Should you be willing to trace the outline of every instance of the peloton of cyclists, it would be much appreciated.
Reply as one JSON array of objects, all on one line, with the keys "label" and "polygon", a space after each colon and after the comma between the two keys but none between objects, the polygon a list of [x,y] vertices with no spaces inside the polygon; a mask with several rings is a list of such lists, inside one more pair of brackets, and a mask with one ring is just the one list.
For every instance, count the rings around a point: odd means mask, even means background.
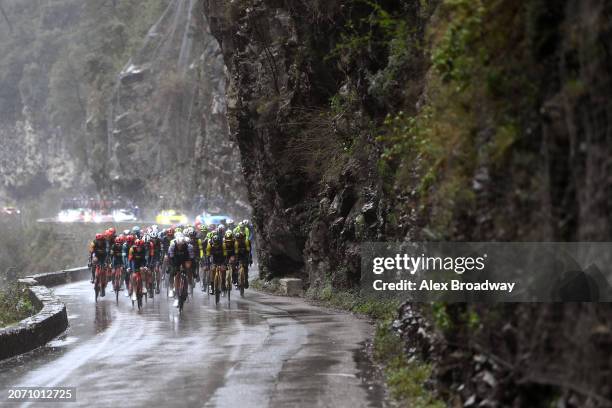
[{"label": "peloton of cyclists", "polygon": [[[200,266],[205,270],[211,270],[218,267],[222,273],[224,286],[225,284],[225,273],[231,273],[233,285],[238,285],[238,266],[243,265],[246,276],[245,288],[248,288],[248,270],[252,263],[252,227],[248,220],[244,220],[235,225],[229,218],[225,224],[214,225],[180,226],[161,229],[156,225],[143,229],[138,226],[125,230],[117,236],[116,228],[110,228],[103,232],[95,235],[95,239],[90,242],[88,264],[91,268],[91,283],[95,283],[95,266],[100,265],[115,273],[118,267],[124,271],[123,279],[128,297],[133,295],[134,273],[146,267],[150,270],[155,269],[169,275],[169,297],[175,297],[176,286],[178,281],[177,274],[182,267],[199,282]],[[211,281],[210,288],[211,294],[214,294],[214,289]],[[143,285],[143,294],[146,294],[146,285]],[[159,281],[155,288],[159,294]],[[178,307],[178,300],[174,300],[174,305]],[[142,274],[141,278],[144,282],[146,277]],[[202,286],[202,292],[208,289]]]}]

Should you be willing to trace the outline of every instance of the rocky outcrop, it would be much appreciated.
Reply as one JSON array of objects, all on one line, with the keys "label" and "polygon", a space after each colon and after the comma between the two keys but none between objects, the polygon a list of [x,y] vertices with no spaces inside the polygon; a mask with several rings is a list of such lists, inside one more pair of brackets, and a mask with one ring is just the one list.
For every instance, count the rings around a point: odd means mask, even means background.
[{"label": "rocky outcrop", "polygon": [[[273,1],[257,1],[247,6],[241,2],[227,2],[219,0],[204,0],[204,10],[213,34],[219,40],[230,75],[227,100],[230,131],[240,150],[243,172],[254,213],[260,269],[262,276],[294,275],[304,278],[309,285],[322,285],[331,280],[337,287],[351,287],[360,281],[358,243],[365,239],[377,239],[382,228],[380,189],[377,178],[371,177],[376,165],[376,156],[371,148],[371,136],[361,130],[363,123],[346,121],[341,112],[329,112],[329,101],[335,89],[343,87],[332,77],[340,73],[324,64],[323,60],[332,45],[328,38],[336,35],[334,25],[319,24],[318,6],[296,1],[285,2],[281,5]],[[341,9],[332,1],[325,10],[330,20]]]},{"label": "rocky outcrop", "polygon": [[[227,136],[225,93],[226,79],[223,61],[217,41],[207,31],[207,22],[201,12],[199,3],[193,0],[174,0],[169,2],[167,9],[149,31],[143,45],[124,67],[118,77],[109,112],[108,137],[110,165],[107,171],[108,180],[102,182],[110,191],[133,197],[136,189],[140,198],[151,198],[164,195],[168,205],[185,207],[194,196],[202,194],[206,200],[221,200],[228,211],[241,214],[247,213],[246,198],[240,171],[239,153]],[[91,132],[104,131],[105,127],[90,123]]]}]

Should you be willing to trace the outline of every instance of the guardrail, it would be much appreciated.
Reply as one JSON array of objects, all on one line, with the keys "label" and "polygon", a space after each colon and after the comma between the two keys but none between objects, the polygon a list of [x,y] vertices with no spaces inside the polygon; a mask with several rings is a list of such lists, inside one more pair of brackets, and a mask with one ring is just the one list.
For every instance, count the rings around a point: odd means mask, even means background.
[{"label": "guardrail", "polygon": [[64,332],[68,327],[68,319],[65,305],[47,288],[49,287],[89,278],[89,270],[86,266],[57,272],[43,273],[30,276],[19,281],[27,285],[32,304],[41,309],[37,314],[21,321],[15,325],[0,329],[0,360],[28,352],[42,346]]}]

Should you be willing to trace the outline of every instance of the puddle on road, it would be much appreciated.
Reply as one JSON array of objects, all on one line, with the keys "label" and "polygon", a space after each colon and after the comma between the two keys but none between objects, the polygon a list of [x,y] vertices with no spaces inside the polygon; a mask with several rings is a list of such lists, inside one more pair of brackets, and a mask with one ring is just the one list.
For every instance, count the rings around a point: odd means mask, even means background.
[{"label": "puddle on road", "polygon": [[58,347],[64,347],[74,343],[78,341],[79,339],[78,337],[74,336],[67,336],[67,337],[54,340],[51,341],[47,343],[47,347],[55,348]]}]

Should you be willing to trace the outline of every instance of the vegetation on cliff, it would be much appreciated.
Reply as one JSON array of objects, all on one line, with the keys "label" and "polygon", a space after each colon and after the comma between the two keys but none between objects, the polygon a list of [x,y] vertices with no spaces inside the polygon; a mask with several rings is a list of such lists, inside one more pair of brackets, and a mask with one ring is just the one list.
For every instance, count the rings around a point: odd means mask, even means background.
[{"label": "vegetation on cliff", "polygon": [[[220,41],[232,76],[230,122],[245,164],[245,176],[254,207],[263,277],[271,278],[290,273],[304,278],[313,292],[325,298],[344,298],[343,291],[358,290],[360,281],[359,242],[371,240],[500,240],[535,241],[609,240],[610,232],[609,178],[606,169],[609,153],[608,129],[612,108],[609,99],[610,57],[610,3],[602,0],[549,2],[533,0],[523,2],[454,0],[427,1],[343,0],[320,2],[242,0],[229,5],[213,0],[203,1],[214,33]],[[502,405],[548,406],[554,403],[593,407],[608,402],[609,372],[592,369],[587,379],[582,374],[606,359],[604,343],[610,339],[610,308],[605,305],[507,305],[492,307],[436,304],[417,311],[403,307],[398,320],[406,350],[437,361],[432,372],[444,399],[473,405],[493,400]],[[410,327],[414,320],[420,325],[430,322],[431,336],[412,347],[419,336]],[[556,369],[545,362],[557,358]]]}]

